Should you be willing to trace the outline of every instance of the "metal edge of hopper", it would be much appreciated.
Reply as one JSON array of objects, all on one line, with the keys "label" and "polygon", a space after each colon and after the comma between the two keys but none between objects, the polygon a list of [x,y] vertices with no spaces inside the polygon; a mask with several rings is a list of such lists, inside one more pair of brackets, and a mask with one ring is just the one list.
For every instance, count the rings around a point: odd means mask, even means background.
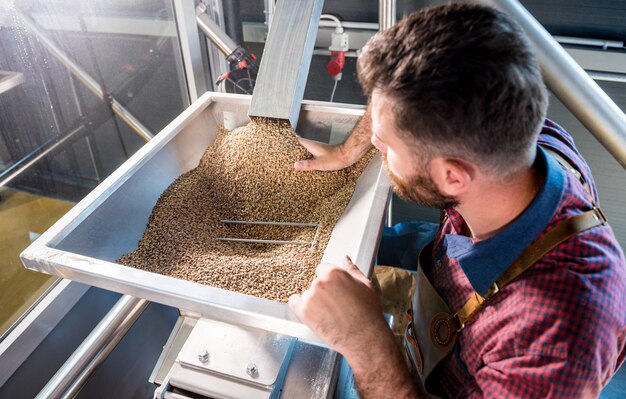
[{"label": "metal edge of hopper", "polygon": [[[53,248],[70,234],[123,184],[165,146],[195,118],[211,104],[220,102],[236,104],[244,104],[250,101],[250,96],[218,93],[206,93],[173,121],[159,134],[141,149],[34,242],[21,255],[22,261],[27,268],[106,289],[131,295],[197,313],[213,320],[259,328],[316,342],[320,342],[309,328],[298,321],[291,313],[286,304],[161,275],[145,272],[111,262]],[[379,162],[372,162],[357,182],[364,179],[368,182],[360,186],[369,186],[375,182],[373,192],[358,199],[353,198],[347,208],[375,209],[377,215],[381,214],[388,192],[388,182],[381,183],[382,169]],[[374,257],[376,233],[367,229],[356,237],[347,225],[350,234],[349,241],[364,241],[349,254],[356,260]],[[363,112],[352,107],[331,107],[339,114],[347,114],[356,116]],[[313,111],[329,112],[329,107],[304,102],[303,108]],[[336,237],[340,243],[346,237]],[[372,221],[361,220],[359,224]]]}]

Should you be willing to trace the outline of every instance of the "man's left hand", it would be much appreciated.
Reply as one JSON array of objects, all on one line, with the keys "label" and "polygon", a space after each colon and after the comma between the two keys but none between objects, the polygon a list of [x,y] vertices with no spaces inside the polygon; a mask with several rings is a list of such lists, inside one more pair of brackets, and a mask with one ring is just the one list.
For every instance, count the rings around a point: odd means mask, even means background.
[{"label": "man's left hand", "polygon": [[372,283],[354,264],[346,255],[343,266],[339,266],[323,263],[318,266],[316,272],[316,277],[310,288],[300,294],[293,294],[289,300],[289,305],[299,319],[313,330],[319,337],[336,350],[341,353],[350,361],[359,362],[364,351],[362,346],[364,342],[375,342],[382,332],[388,328],[384,319],[378,294],[373,287]]}]

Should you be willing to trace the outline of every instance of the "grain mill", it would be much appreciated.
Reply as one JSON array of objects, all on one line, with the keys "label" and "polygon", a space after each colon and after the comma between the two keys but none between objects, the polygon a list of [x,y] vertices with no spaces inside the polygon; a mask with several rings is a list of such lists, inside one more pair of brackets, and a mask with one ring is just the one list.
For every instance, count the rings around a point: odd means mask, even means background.
[{"label": "grain mill", "polygon": [[[122,254],[132,251],[141,237],[152,209],[162,192],[179,176],[197,165],[205,149],[214,141],[218,124],[231,129],[247,124],[250,116],[286,120],[302,134],[318,140],[328,140],[329,136],[354,125],[363,112],[361,108],[346,105],[340,106],[302,100],[323,1],[319,0],[278,1],[252,97],[241,95],[208,92],[204,94],[42,236],[22,254],[23,261],[29,268],[121,293],[133,298],[128,301],[138,307],[149,300],[180,308],[180,317],[150,377],[159,386],[154,393],[157,398],[181,398],[194,397],[225,398],[332,397],[341,359],[335,352],[320,344],[316,336],[292,315],[286,304],[132,268],[115,263]],[[324,261],[338,263],[345,253],[349,255],[366,275],[370,274],[382,228],[384,212],[389,192],[389,183],[377,156],[368,166],[357,182],[353,197],[334,229],[324,253]]]}]

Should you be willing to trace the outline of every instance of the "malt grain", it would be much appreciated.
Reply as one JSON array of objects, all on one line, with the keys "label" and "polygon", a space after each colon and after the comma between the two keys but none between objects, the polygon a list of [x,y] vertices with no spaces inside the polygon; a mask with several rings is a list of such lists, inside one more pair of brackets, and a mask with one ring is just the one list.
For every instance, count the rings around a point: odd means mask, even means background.
[{"label": "malt grain", "polygon": [[[373,150],[350,168],[333,172],[299,172],[294,169],[293,162],[311,157],[299,144],[295,134],[288,124],[264,119],[257,119],[242,127],[229,131],[219,126],[215,141],[206,151],[197,167],[176,179],[162,194],[152,212],[145,232],[136,250],[121,257],[118,262],[132,267],[273,300],[286,302],[291,294],[301,292],[309,286],[314,277],[315,269],[323,254],[333,228],[351,198],[357,179],[373,155]],[[223,219],[254,221],[271,221],[320,223],[316,246],[237,243],[218,241],[216,237],[226,237],[302,241],[313,241],[314,227],[257,226],[235,225],[220,223]]]}]

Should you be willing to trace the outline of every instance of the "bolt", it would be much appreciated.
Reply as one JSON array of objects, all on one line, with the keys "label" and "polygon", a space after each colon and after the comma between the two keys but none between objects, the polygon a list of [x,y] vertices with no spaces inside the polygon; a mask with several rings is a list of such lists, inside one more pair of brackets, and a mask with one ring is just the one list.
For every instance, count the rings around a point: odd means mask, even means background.
[{"label": "bolt", "polygon": [[256,364],[255,363],[251,363],[247,365],[246,369],[246,373],[252,377],[255,377],[258,373],[258,369]]},{"label": "bolt", "polygon": [[200,351],[198,355],[198,359],[203,363],[207,363],[209,359],[209,354],[207,350],[205,349],[201,351]]}]

